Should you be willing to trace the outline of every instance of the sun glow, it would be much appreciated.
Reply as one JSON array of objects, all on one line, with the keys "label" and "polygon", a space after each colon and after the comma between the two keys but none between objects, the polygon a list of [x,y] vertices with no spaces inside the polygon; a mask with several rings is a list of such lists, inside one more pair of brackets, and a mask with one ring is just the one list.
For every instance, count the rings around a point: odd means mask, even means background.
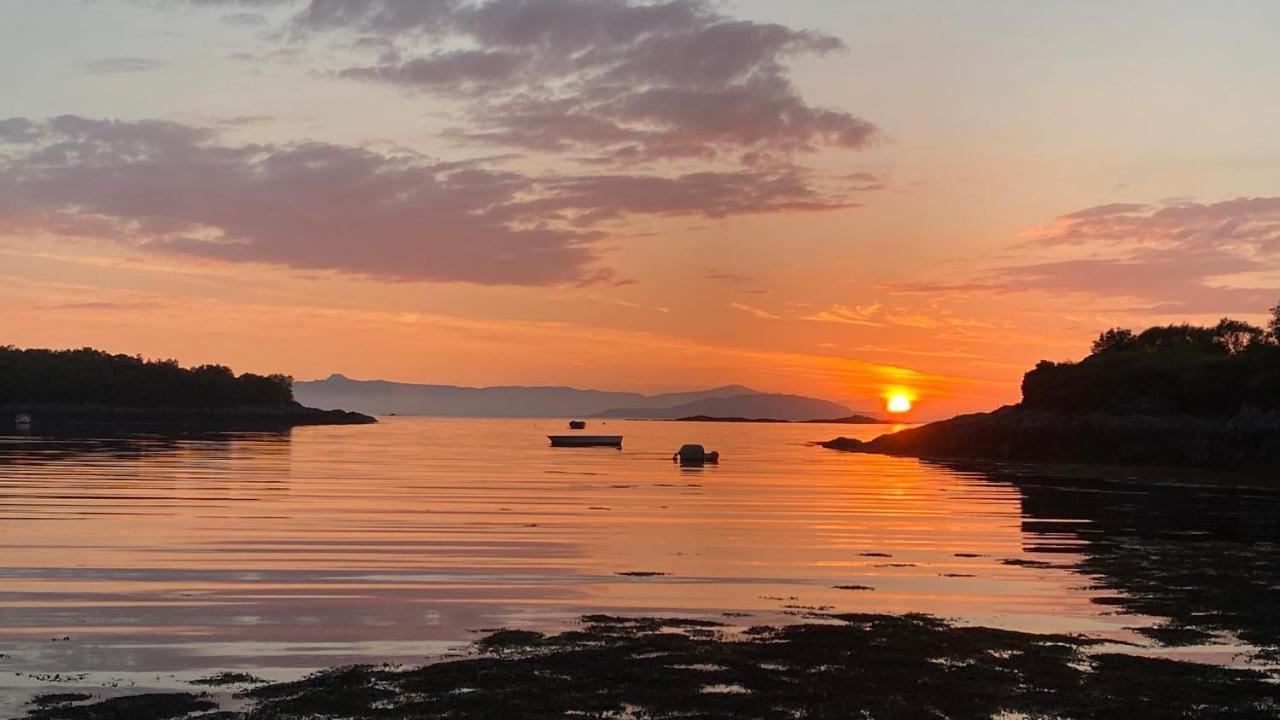
[{"label": "sun glow", "polygon": [[888,396],[886,402],[886,408],[889,413],[904,413],[912,410],[912,400],[908,395],[901,393],[895,393]]}]

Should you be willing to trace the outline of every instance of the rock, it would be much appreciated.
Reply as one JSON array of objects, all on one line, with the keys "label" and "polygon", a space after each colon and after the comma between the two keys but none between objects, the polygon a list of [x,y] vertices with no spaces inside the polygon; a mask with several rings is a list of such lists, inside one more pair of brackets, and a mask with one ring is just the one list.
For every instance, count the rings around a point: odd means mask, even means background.
[{"label": "rock", "polygon": [[843,451],[934,458],[1183,466],[1255,471],[1280,467],[1280,413],[1243,412],[1231,417],[1089,413],[1068,413],[1007,406],[993,412],[965,415],[881,436],[867,442],[842,437],[820,444],[824,447]]}]

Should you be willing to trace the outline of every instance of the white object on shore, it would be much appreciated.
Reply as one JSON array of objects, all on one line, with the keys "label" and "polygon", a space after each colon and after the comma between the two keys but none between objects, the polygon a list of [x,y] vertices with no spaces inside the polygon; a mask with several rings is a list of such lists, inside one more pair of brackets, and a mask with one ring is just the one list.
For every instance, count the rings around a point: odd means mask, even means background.
[{"label": "white object on shore", "polygon": [[29,428],[32,423],[32,419],[31,415],[24,413],[20,413],[15,416],[14,423],[17,428]]}]

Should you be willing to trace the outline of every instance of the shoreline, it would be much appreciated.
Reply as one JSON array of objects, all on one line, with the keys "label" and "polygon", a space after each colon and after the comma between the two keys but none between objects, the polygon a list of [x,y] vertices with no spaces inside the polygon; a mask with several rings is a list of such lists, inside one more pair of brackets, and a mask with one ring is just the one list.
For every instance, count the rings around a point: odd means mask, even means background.
[{"label": "shoreline", "polygon": [[514,629],[493,630],[474,644],[469,653],[415,667],[365,665],[330,668],[296,681],[268,683],[243,673],[220,673],[193,683],[190,692],[90,692],[71,685],[26,704],[24,720],[76,720],[123,717],[175,720],[201,713],[224,720],[378,717],[388,720],[444,716],[456,718],[602,716],[738,718],[851,715],[986,718],[1002,713],[1083,718],[1181,716],[1194,709],[1198,718],[1273,717],[1277,707],[1273,673],[1115,652],[1103,641],[1078,635],[1042,634],[957,625],[923,614],[810,613],[795,624],[738,629],[717,621],[654,617],[583,616],[578,627],[553,635]]},{"label": "shoreline", "polygon": [[[303,426],[376,424],[378,419],[361,413],[341,410],[322,410],[295,403],[291,405],[255,406],[224,408],[136,407],[66,404],[16,404],[0,407],[0,428],[35,434],[115,429],[127,431],[228,431],[279,430]],[[17,425],[17,416],[26,414],[30,417],[29,425]]]},{"label": "shoreline", "polygon": [[1067,463],[1182,467],[1260,473],[1280,468],[1280,413],[1245,412],[1229,417],[1208,417],[1181,415],[1120,415],[1101,413],[1071,413],[1006,406],[991,412],[964,415],[884,435],[866,441],[843,437],[815,443],[823,447],[846,452],[878,454],[936,460]]}]

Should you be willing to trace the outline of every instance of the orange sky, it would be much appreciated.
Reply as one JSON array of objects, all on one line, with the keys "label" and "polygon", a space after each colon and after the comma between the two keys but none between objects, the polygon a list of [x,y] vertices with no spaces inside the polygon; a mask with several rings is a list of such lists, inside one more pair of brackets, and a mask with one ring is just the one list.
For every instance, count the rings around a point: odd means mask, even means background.
[{"label": "orange sky", "polygon": [[639,0],[438,0],[426,3],[79,3],[16,1],[0,36],[0,148],[0,303],[0,344],[59,347],[85,346],[315,379],[337,371],[353,377],[456,384],[559,384],[657,392],[739,382],[764,390],[813,394],[874,410],[893,387],[916,396],[918,418],[1015,402],[1021,374],[1038,360],[1079,357],[1101,328],[1261,315],[1280,295],[1279,51],[1268,31],[1280,18],[1274,4],[1132,3],[1123,8],[994,2],[975,7],[892,2],[652,3]]}]

